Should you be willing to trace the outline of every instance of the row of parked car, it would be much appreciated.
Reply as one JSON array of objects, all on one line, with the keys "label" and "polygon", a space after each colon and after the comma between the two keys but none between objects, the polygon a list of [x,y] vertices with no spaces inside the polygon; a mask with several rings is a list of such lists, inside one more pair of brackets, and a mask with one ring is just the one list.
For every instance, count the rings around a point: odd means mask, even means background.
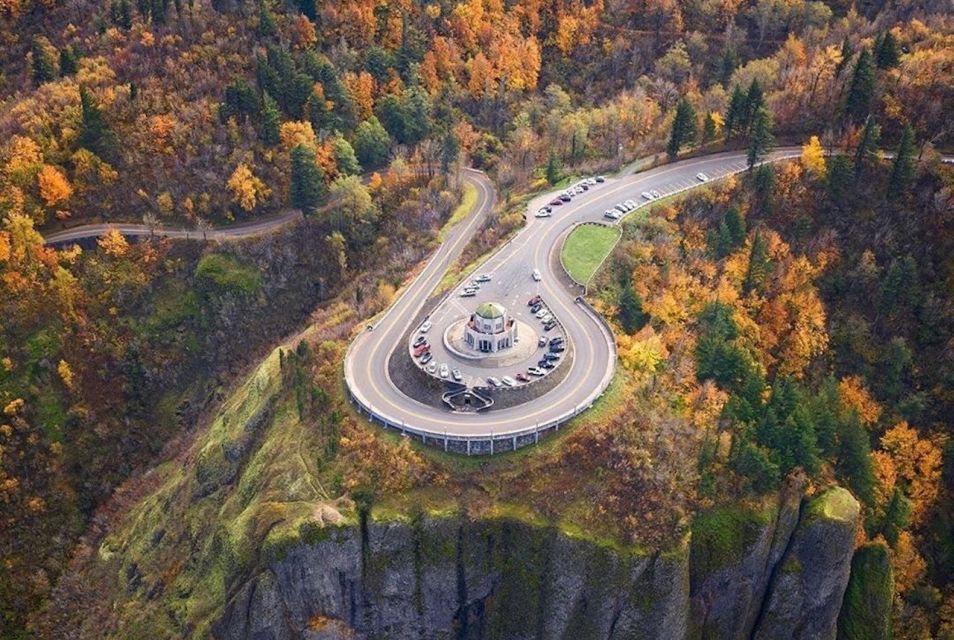
[{"label": "row of parked car", "polygon": [[544,330],[548,332],[556,326],[556,321],[552,313],[546,307],[540,295],[535,295],[527,302],[530,307],[530,312],[539,320],[543,323]]},{"label": "row of parked car", "polygon": [[638,206],[636,202],[630,199],[628,199],[616,205],[612,208],[605,210],[603,214],[607,218],[615,220],[620,219],[622,215],[631,211]]},{"label": "row of parked car", "polygon": [[552,216],[553,208],[570,202],[575,196],[583,194],[591,188],[597,185],[605,182],[605,176],[598,176],[586,178],[571,186],[564,190],[546,205],[538,210],[535,214],[536,218],[544,218]]},{"label": "row of parked car", "polygon": [[459,368],[450,369],[448,363],[442,363],[439,365],[433,361],[433,356],[425,334],[431,327],[430,321],[425,321],[419,329],[419,334],[412,344],[412,353],[414,357],[418,359],[419,363],[424,370],[431,374],[437,373],[443,378],[450,376],[456,381],[461,381],[463,377],[462,373]]},{"label": "row of parked car", "polygon": [[493,277],[489,274],[484,273],[477,276],[471,281],[464,286],[460,294],[460,297],[474,297],[479,291],[483,283],[490,282]]}]

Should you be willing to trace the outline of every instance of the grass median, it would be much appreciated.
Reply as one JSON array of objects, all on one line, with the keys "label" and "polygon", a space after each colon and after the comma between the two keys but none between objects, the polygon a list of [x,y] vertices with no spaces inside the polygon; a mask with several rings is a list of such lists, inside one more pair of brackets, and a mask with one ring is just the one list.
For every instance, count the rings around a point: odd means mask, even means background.
[{"label": "grass median", "polygon": [[618,228],[599,225],[585,224],[577,227],[567,238],[563,246],[561,254],[563,264],[573,279],[582,284],[588,282],[618,240],[619,232]]}]

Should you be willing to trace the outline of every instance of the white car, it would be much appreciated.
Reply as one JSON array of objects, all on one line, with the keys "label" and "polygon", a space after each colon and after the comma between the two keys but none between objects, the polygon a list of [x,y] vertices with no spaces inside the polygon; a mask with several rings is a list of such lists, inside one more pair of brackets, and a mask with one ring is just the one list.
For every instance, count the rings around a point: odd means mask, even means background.
[{"label": "white car", "polygon": [[609,209],[603,212],[604,217],[615,220],[617,220],[622,216],[617,210]]},{"label": "white car", "polygon": [[471,289],[466,289],[460,293],[460,297],[472,297],[476,296],[476,291]]},{"label": "white car", "polygon": [[632,199],[628,199],[623,203],[628,206],[631,210],[636,208],[637,207],[637,203],[633,200]]},{"label": "white car", "polygon": [[538,282],[542,280],[542,277],[538,269],[534,269],[531,275],[533,280]]},{"label": "white car", "polygon": [[545,208],[541,208],[536,212],[535,217],[540,218],[544,218],[551,217],[551,211],[550,211]]},{"label": "white car", "polygon": [[506,385],[510,387],[514,387],[517,384],[515,379],[509,376],[503,376],[502,378],[502,382]]},{"label": "white car", "polygon": [[454,380],[458,382],[462,380],[462,373],[460,369],[458,368],[454,368],[451,373]]},{"label": "white car", "polygon": [[658,199],[662,198],[662,194],[657,190],[656,191],[655,189],[650,191],[654,199]]},{"label": "white car", "polygon": [[431,321],[427,320],[421,325],[419,330],[421,333],[425,333],[429,331],[432,326],[432,325]]},{"label": "white car", "polygon": [[500,386],[501,382],[495,377],[487,377],[487,381],[489,385],[493,387],[497,387]]},{"label": "white car", "polygon": [[553,318],[552,314],[548,313],[541,318],[540,317],[541,322],[545,324],[553,320]]},{"label": "white car", "polygon": [[535,315],[536,318],[540,319],[549,314],[550,313],[546,307],[542,307]]},{"label": "white car", "polygon": [[447,364],[443,362],[440,366],[440,377],[445,378],[447,378],[449,374],[449,368]]},{"label": "white car", "polygon": [[585,183],[591,187],[596,185],[597,181],[595,177],[590,177],[585,179]]},{"label": "white car", "polygon": [[648,201],[650,201],[654,199],[653,195],[650,193],[645,191],[641,193],[641,197]]},{"label": "white car", "polygon": [[437,364],[433,362],[431,362],[427,367],[427,372],[431,374],[435,373],[437,369]]},{"label": "white car", "polygon": [[707,174],[701,172],[696,174],[696,178],[701,182],[707,182],[711,179],[707,175]]},{"label": "white car", "polygon": [[528,367],[528,373],[535,376],[540,377],[546,375],[546,371],[538,367]]},{"label": "white car", "polygon": [[475,279],[475,281],[480,283],[487,282],[491,281],[492,277],[490,274],[483,273],[485,274],[483,274],[478,275]]}]

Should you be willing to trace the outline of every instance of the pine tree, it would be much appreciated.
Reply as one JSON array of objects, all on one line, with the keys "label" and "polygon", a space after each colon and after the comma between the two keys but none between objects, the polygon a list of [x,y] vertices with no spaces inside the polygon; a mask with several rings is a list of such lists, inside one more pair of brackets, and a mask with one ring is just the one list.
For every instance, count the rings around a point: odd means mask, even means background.
[{"label": "pine tree", "polygon": [[291,174],[289,192],[289,200],[292,206],[296,207],[307,213],[313,212],[322,198],[325,194],[325,188],[322,171],[315,161],[315,152],[304,145],[298,145],[291,150]]},{"label": "pine tree", "polygon": [[278,29],[273,12],[266,2],[260,1],[258,9],[258,26],[257,31],[259,36],[263,38],[270,38],[278,34]]},{"label": "pine tree", "polygon": [[751,127],[750,141],[747,158],[749,168],[752,169],[759,161],[768,149],[770,148],[774,141],[771,131],[772,126],[771,115],[763,105],[754,115]]},{"label": "pine tree", "polygon": [[840,56],[841,59],[836,67],[835,73],[835,77],[839,77],[844,69],[848,66],[850,60],[853,55],[853,48],[848,36],[846,35],[843,40],[841,47]]},{"label": "pine tree", "polygon": [[619,299],[618,318],[624,330],[627,334],[632,334],[644,327],[649,320],[649,316],[644,311],[642,305],[642,301],[638,293],[633,288],[629,277],[623,278],[621,295]]},{"label": "pine tree", "polygon": [[734,47],[727,44],[723,50],[720,73],[720,81],[723,86],[727,86],[731,79],[733,73],[738,65],[738,57]]},{"label": "pine tree", "polygon": [[900,53],[897,41],[891,31],[887,31],[880,37],[875,49],[875,62],[877,67],[881,69],[888,69],[898,66],[900,59]]},{"label": "pine tree", "polygon": [[106,124],[101,111],[91,95],[85,87],[79,89],[80,95],[82,115],[77,143],[79,147],[86,148],[102,158],[109,160],[113,157],[117,144],[115,136]]},{"label": "pine tree", "polygon": [[32,60],[32,78],[35,86],[39,86],[56,78],[57,72],[58,52],[46,37],[37,35],[33,37],[31,46]]},{"label": "pine tree", "polygon": [[869,505],[873,503],[875,480],[868,436],[854,413],[852,417],[842,424],[840,436],[840,445],[836,466],[841,476],[845,478],[850,489],[863,503]]},{"label": "pine tree", "polygon": [[729,238],[732,243],[733,248],[740,246],[744,242],[746,235],[745,221],[738,207],[733,204],[727,211],[723,219],[729,234]]},{"label": "pine tree", "polygon": [[727,111],[724,126],[725,138],[727,142],[732,138],[735,133],[742,129],[743,115],[745,107],[746,98],[745,94],[738,84],[734,88]]},{"label": "pine tree", "polygon": [[129,30],[132,25],[132,8],[129,0],[112,0],[110,7],[110,20],[118,27],[124,30]]},{"label": "pine tree", "polygon": [[673,121],[668,145],[667,148],[667,153],[670,159],[675,159],[682,146],[693,141],[696,136],[696,117],[695,110],[685,97],[677,104],[676,114]]},{"label": "pine tree", "polygon": [[912,504],[900,487],[896,487],[892,493],[891,497],[884,510],[884,515],[879,519],[877,533],[881,533],[892,547],[897,543],[899,534],[911,524]]},{"label": "pine tree", "polygon": [[915,145],[913,128],[908,124],[904,128],[899,146],[896,152],[888,182],[888,195],[900,194],[907,190],[915,170],[914,159]]},{"label": "pine tree", "polygon": [[880,136],[880,130],[874,118],[869,116],[866,121],[854,158],[855,173],[856,177],[860,176],[864,168],[866,161],[870,155],[876,152],[878,143]]},{"label": "pine tree", "polygon": [[770,262],[768,256],[768,248],[765,240],[759,230],[756,230],[753,236],[749,257],[749,263],[743,283],[743,292],[747,294],[753,291],[761,288],[769,272]]},{"label": "pine tree", "polygon": [[391,145],[391,138],[376,117],[372,116],[367,120],[359,124],[354,134],[353,145],[358,159],[365,168],[375,168],[381,165],[387,160]]},{"label": "pine tree", "polygon": [[260,137],[264,144],[268,146],[273,146],[279,143],[280,137],[281,118],[277,103],[268,93],[263,93],[262,119]]},{"label": "pine tree", "polygon": [[717,132],[717,127],[715,119],[712,112],[708,112],[704,120],[704,123],[702,135],[702,140],[703,144],[708,143],[715,139]]},{"label": "pine tree", "polygon": [[746,94],[742,114],[742,129],[746,132],[751,133],[755,120],[760,109],[765,108],[765,102],[764,93],[758,80],[754,78],[753,79]]},{"label": "pine tree", "polygon": [[871,60],[871,55],[867,48],[862,48],[856,63],[843,109],[845,119],[850,122],[860,122],[868,116],[875,89],[876,80],[874,67]]},{"label": "pine tree", "polygon": [[558,157],[553,153],[551,153],[547,162],[545,175],[549,184],[556,184],[561,179],[562,167]]},{"label": "pine tree", "polygon": [[78,66],[78,59],[72,46],[65,46],[60,51],[60,73],[65,76],[69,75],[73,75],[77,72]]}]

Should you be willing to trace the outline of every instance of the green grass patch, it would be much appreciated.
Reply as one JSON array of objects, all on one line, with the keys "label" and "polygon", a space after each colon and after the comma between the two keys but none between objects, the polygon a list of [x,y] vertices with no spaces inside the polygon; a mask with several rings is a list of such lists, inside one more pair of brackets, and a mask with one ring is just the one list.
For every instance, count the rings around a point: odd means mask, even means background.
[{"label": "green grass patch", "polygon": [[446,234],[450,229],[464,219],[473,209],[477,201],[477,188],[470,183],[465,183],[460,203],[454,210],[448,220],[441,229],[438,234],[438,241],[443,242]]},{"label": "green grass patch", "polygon": [[226,255],[210,253],[202,257],[197,266],[195,275],[198,281],[211,284],[216,289],[227,291],[233,291],[246,294],[255,294],[261,289],[261,276],[257,269],[242,263],[236,259]]},{"label": "green grass patch", "polygon": [[619,231],[615,228],[599,225],[586,224],[577,227],[567,238],[564,243],[561,254],[561,258],[566,269],[577,282],[584,283],[588,282],[603,261],[615,245],[619,237]]}]

